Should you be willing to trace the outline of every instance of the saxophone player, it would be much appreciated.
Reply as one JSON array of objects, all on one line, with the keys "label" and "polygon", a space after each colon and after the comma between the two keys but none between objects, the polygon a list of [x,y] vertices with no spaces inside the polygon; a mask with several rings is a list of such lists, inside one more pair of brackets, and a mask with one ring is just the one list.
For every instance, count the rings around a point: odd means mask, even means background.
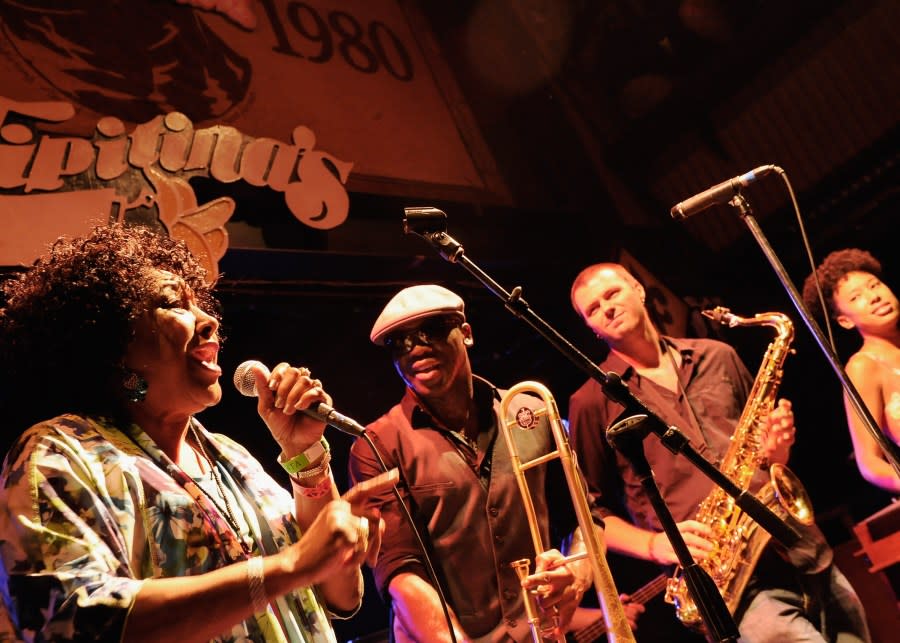
[{"label": "saxophone player", "polygon": [[[600,368],[620,374],[630,390],[668,424],[678,427],[708,461],[721,462],[753,384],[753,377],[729,345],[711,339],[677,339],[661,335],[652,322],[644,302],[645,290],[635,277],[618,263],[600,263],[585,268],[574,280],[570,294],[573,307],[594,334],[608,346],[610,352]],[[861,603],[848,581],[832,563],[832,553],[820,532],[813,526],[801,552],[790,551],[791,564],[769,543],[734,614],[744,643],[811,641],[870,641]],[[570,399],[569,414],[571,443],[577,452],[593,498],[604,521],[608,549],[665,566],[678,562],[640,483],[624,459],[605,441],[605,432],[624,408],[606,397],[597,381],[589,380]],[[708,525],[692,519],[699,505],[712,489],[712,482],[683,457],[671,453],[659,440],[647,439],[643,446],[661,493],[693,557],[701,561],[713,550],[712,531]],[[771,462],[786,463],[796,433],[790,403],[781,399],[763,421],[762,453]],[[764,482],[762,471],[753,479],[756,487]]]}]

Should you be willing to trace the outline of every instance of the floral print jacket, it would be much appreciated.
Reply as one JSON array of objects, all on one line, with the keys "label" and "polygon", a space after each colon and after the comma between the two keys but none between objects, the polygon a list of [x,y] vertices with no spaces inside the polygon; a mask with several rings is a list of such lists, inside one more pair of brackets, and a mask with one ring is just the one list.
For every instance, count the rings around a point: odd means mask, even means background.
[{"label": "floral print jacket", "polygon": [[[247,557],[227,523],[191,481],[167,459],[149,437],[134,425],[120,430],[104,419],[65,415],[38,424],[26,431],[7,455],[0,478],[0,605],[11,619],[0,613],[0,641],[121,641],[128,615],[144,579],[202,574]],[[224,478],[237,490],[253,533],[254,555],[270,553],[299,539],[292,495],[276,483],[246,449],[224,435],[208,433],[193,420],[208,449],[215,454]],[[223,642],[258,641],[333,643],[335,639],[328,617],[311,589],[303,589],[271,602],[267,613],[255,615],[214,640]],[[4,623],[17,626],[17,632],[4,632]]]}]

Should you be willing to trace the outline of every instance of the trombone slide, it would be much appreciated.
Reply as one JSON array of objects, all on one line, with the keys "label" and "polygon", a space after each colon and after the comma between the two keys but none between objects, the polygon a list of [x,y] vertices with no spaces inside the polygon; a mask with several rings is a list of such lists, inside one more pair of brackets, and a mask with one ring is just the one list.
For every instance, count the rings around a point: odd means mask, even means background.
[{"label": "trombone slide", "polygon": [[[500,430],[506,442],[529,525],[536,554],[547,550],[544,545],[533,502],[525,475],[525,470],[556,459],[560,460],[587,551],[559,561],[558,566],[584,557],[590,561],[594,585],[608,630],[608,640],[612,643],[631,643],[635,641],[604,555],[601,532],[597,530],[591,516],[583,478],[570,448],[555,400],[547,387],[535,381],[525,381],[513,386],[501,399]],[[523,463],[519,455],[513,431],[532,429],[539,418],[544,416],[548,419],[557,450]],[[535,643],[545,640],[538,611],[530,592],[524,591],[524,599]],[[521,406],[510,415],[510,405],[521,394],[530,394],[544,403],[535,407]],[[527,576],[529,561],[525,559],[524,576],[517,566],[521,561],[513,563],[521,577]]]}]

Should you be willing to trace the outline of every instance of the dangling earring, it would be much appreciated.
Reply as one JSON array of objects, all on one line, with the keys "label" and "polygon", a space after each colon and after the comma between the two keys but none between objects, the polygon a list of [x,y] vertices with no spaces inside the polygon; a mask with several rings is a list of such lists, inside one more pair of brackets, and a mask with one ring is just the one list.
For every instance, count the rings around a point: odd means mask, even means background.
[{"label": "dangling earring", "polygon": [[148,384],[146,380],[138,374],[123,367],[121,385],[125,391],[127,401],[136,403],[144,401],[148,388]]}]

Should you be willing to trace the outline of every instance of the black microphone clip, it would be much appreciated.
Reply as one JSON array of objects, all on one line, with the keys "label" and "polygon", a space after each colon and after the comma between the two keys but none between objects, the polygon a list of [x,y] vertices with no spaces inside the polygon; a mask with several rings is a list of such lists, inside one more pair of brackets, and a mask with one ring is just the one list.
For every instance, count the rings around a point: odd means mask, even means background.
[{"label": "black microphone clip", "polygon": [[428,236],[433,234],[446,232],[447,226],[447,214],[441,210],[430,206],[421,206],[419,207],[408,207],[404,208],[403,230],[405,234],[417,234],[421,236]]}]

